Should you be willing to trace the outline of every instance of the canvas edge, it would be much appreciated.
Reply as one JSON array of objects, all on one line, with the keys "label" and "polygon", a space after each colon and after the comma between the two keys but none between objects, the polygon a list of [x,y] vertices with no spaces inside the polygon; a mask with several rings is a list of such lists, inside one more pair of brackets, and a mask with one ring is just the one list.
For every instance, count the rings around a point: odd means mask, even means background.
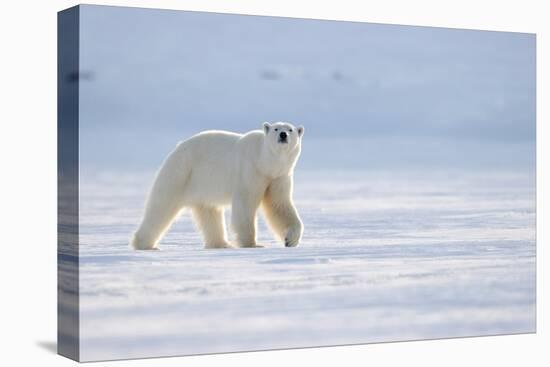
[{"label": "canvas edge", "polygon": [[58,207],[57,242],[57,353],[73,360],[80,361],[79,278],[79,142],[78,136],[79,126],[79,45],[80,7],[76,6],[57,12],[57,122],[57,171],[58,194],[57,203]]}]

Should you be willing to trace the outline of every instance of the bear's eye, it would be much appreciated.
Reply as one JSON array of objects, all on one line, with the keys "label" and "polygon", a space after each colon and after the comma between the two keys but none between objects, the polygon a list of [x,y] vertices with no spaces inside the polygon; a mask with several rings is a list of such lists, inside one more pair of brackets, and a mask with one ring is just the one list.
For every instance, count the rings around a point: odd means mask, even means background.
[{"label": "bear's eye", "polygon": [[289,132],[292,132],[294,130],[290,129],[289,128]]},{"label": "bear's eye", "polygon": [[278,128],[275,128],[275,131],[278,131]]}]

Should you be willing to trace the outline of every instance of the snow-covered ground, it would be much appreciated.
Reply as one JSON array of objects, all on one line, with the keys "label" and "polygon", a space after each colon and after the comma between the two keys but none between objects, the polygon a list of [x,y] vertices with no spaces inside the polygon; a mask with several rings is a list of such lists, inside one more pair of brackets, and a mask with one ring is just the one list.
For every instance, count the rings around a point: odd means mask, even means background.
[{"label": "snow-covered ground", "polygon": [[300,247],[287,249],[274,241],[260,219],[259,236],[264,249],[204,250],[188,214],[184,213],[161,243],[161,251],[135,252],[128,248],[127,239],[139,220],[147,189],[153,178],[153,173],[127,174],[116,173],[81,174],[80,199],[80,344],[82,361],[255,350],[530,332],[535,332],[535,191],[533,175],[488,172],[416,173],[307,172],[298,170],[296,174],[295,199],[305,225],[304,237]]}]

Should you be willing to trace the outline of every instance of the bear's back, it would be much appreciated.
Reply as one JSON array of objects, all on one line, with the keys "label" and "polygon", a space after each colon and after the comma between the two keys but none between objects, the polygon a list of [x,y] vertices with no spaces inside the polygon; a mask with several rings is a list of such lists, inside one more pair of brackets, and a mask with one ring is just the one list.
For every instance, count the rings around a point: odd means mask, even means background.
[{"label": "bear's back", "polygon": [[192,203],[200,203],[220,205],[227,204],[230,199],[233,186],[238,143],[243,135],[224,131],[204,131],[180,143],[177,149],[177,155],[181,162],[190,169],[191,173],[186,189],[187,199]]},{"label": "bear's back", "polygon": [[243,135],[226,131],[214,130],[201,132],[182,142],[181,144],[186,145],[198,153],[207,154],[212,154],[218,152],[228,153],[235,148],[236,144]]}]

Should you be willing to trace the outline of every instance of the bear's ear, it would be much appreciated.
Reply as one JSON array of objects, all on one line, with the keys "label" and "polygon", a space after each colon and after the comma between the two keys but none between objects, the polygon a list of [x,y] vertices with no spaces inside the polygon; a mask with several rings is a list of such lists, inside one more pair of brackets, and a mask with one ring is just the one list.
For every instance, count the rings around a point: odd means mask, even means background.
[{"label": "bear's ear", "polygon": [[264,133],[267,135],[271,127],[270,123],[268,122],[264,122],[263,125]]},{"label": "bear's ear", "polygon": [[303,136],[305,129],[303,126],[299,126],[297,129],[298,134],[300,137]]}]

